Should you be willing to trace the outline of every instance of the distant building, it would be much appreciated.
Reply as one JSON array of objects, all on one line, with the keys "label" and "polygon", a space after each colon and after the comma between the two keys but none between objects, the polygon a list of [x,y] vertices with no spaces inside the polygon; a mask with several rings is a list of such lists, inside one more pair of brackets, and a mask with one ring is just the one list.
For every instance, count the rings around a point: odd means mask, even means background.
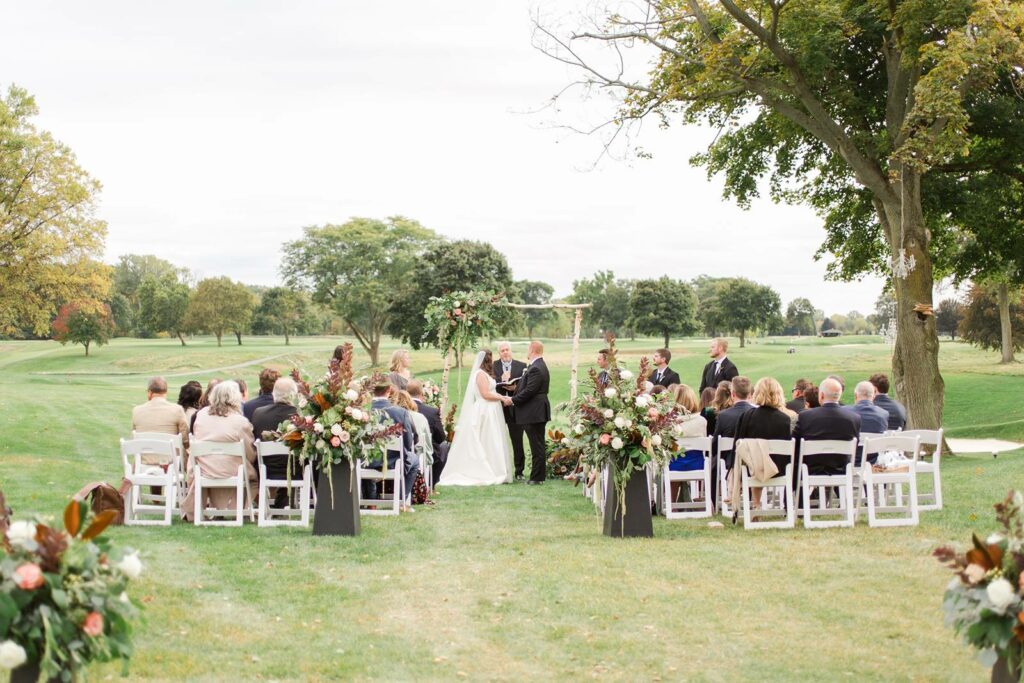
[{"label": "distant building", "polygon": [[821,332],[819,336],[826,337],[837,337],[843,334],[841,330],[835,328],[827,330]]}]

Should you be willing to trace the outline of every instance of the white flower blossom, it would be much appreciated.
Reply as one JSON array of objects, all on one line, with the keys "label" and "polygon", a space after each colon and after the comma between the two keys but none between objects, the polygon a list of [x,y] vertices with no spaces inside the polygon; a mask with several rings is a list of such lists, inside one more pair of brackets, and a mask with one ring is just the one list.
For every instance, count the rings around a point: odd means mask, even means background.
[{"label": "white flower blossom", "polygon": [[362,418],[363,414],[361,410],[354,408],[351,414],[354,420],[362,420]]},{"label": "white flower blossom", "polygon": [[987,598],[992,602],[994,610],[1000,614],[1004,614],[1007,608],[1017,600],[1017,596],[1013,586],[1009,581],[1004,578],[999,578],[989,583],[986,589]]},{"label": "white flower blossom", "polygon": [[603,412],[603,416],[607,419],[611,419],[614,415],[614,411],[611,409],[605,409]]},{"label": "white flower blossom", "polygon": [[308,400],[304,397],[300,396],[299,401],[298,407],[301,409],[301,408],[305,408],[308,404]]},{"label": "white flower blossom", "polygon": [[36,532],[36,525],[31,522],[25,521],[14,521],[10,526],[7,532],[8,539],[11,545],[31,550],[35,545],[34,539]]},{"label": "white flower blossom", "polygon": [[336,424],[332,425],[330,429],[331,434],[335,436],[339,436],[343,430],[340,424]]},{"label": "white flower blossom", "polygon": [[607,398],[613,398],[618,394],[617,390],[613,387],[607,387],[604,392],[604,396]]},{"label": "white flower blossom", "polygon": [[996,545],[1005,540],[1003,535],[997,533],[993,533],[987,538],[986,543],[989,545]]},{"label": "white flower blossom", "polygon": [[619,416],[614,419],[614,424],[618,429],[622,429],[626,425],[626,421],[623,417]]},{"label": "white flower blossom", "polygon": [[638,407],[642,408],[646,407],[650,404],[652,399],[649,395],[641,394],[636,397],[635,402]]},{"label": "white flower blossom", "polygon": [[625,369],[621,369],[619,373],[620,379],[625,380],[631,380],[634,376],[631,371]]},{"label": "white flower blossom", "polygon": [[125,604],[130,604],[130,599],[127,593],[123,591],[122,592],[119,597],[119,601]]},{"label": "white flower blossom", "polygon": [[662,437],[658,434],[654,434],[651,438],[651,444],[654,446],[661,446],[662,442]]},{"label": "white flower blossom", "polygon": [[326,446],[326,442],[322,439],[318,439],[315,443],[315,446],[317,450],[325,450]]},{"label": "white flower blossom", "polygon": [[622,439],[618,437],[614,437],[611,442],[612,448],[618,450],[622,449],[624,445]]},{"label": "white flower blossom", "polygon": [[626,420],[626,422],[625,426],[628,428],[632,427],[634,423],[633,422],[632,420]]},{"label": "white flower blossom", "polygon": [[11,640],[5,640],[0,645],[0,668],[12,670],[20,666],[26,662],[27,658],[25,650],[19,645]]},{"label": "white flower blossom", "polygon": [[461,302],[459,301],[454,301],[453,304],[453,308],[460,308],[461,306]]},{"label": "white flower blossom", "polygon": [[561,440],[561,444],[565,446],[569,446],[570,442],[569,438],[567,437],[566,437]]},{"label": "white flower blossom", "polygon": [[115,567],[123,574],[130,579],[135,579],[139,577],[143,568],[142,562],[139,558],[137,553],[126,554],[119,563]]},{"label": "white flower blossom", "polygon": [[318,422],[315,422],[312,428],[315,433],[319,434],[323,432],[324,428],[322,424]]},{"label": "white flower blossom", "polygon": [[359,395],[358,391],[350,387],[344,394],[344,398],[349,401],[354,401],[358,399]]},{"label": "white flower blossom", "polygon": [[574,428],[574,430],[577,435],[581,435],[583,434],[585,430],[582,424],[576,424]]}]

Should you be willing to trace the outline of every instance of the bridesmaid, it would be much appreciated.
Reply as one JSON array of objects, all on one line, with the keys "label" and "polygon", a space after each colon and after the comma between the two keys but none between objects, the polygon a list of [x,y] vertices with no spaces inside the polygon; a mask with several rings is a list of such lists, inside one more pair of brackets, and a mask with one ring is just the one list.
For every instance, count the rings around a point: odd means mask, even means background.
[{"label": "bridesmaid", "polygon": [[393,353],[391,358],[389,378],[392,384],[400,390],[405,390],[412,377],[410,370],[409,371],[410,359],[409,352],[404,349],[398,349]]}]

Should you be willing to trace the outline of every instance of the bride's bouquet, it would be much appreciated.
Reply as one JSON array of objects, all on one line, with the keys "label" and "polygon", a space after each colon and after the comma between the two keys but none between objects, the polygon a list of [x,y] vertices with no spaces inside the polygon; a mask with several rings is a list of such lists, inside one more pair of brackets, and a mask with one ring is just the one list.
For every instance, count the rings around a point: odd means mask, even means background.
[{"label": "bride's bouquet", "polygon": [[593,369],[589,374],[595,392],[580,397],[570,404],[570,429],[566,446],[581,453],[581,463],[599,471],[609,464],[620,503],[624,505],[626,483],[634,473],[652,462],[660,469],[675,454],[675,441],[682,433],[683,411],[668,394],[654,395],[647,393],[647,380],[650,375],[650,365],[647,357],[641,358],[638,375],[620,367],[617,360],[614,336],[609,336],[607,381],[603,381]]}]

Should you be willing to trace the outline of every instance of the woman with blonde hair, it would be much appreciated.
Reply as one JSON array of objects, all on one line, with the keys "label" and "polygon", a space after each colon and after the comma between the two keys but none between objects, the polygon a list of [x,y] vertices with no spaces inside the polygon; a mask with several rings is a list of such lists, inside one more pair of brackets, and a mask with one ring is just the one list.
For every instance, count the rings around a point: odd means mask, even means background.
[{"label": "woman with blonde hair", "polygon": [[[707,437],[707,420],[700,412],[700,403],[693,389],[684,383],[675,386],[671,393],[676,404],[680,406],[684,412],[681,437]],[[691,471],[703,469],[704,465],[704,456],[701,450],[690,450],[675,456],[669,463],[669,471]],[[678,494],[683,482],[673,482],[671,493],[673,502],[678,499]]]},{"label": "woman with blonde hair", "polygon": [[[756,383],[751,400],[759,407],[741,414],[736,429],[735,439],[791,440],[792,428],[791,416],[785,407],[785,398],[782,386],[777,380],[771,377],[763,377]],[[770,455],[781,474],[791,460],[785,456]],[[761,499],[761,488],[753,488],[752,505],[755,509],[760,507]]]},{"label": "woman with blonde hair", "polygon": [[732,398],[732,385],[730,381],[723,381],[718,384],[715,390],[714,398],[711,404],[717,414],[733,406],[734,402]]},{"label": "woman with blonde hair", "polygon": [[418,484],[422,483],[423,488],[421,492],[423,502],[427,502],[426,487],[423,475],[433,465],[433,446],[429,424],[425,415],[420,413],[416,403],[408,392],[403,390],[392,391],[392,399],[395,404],[408,412],[414,427],[414,448],[419,460],[419,470],[414,481],[413,490],[407,493],[406,507],[413,502],[413,496],[417,492]]},{"label": "woman with blonde hair", "polygon": [[392,384],[400,390],[405,390],[412,377],[411,373],[409,369],[410,363],[410,356],[408,350],[404,349],[398,349],[391,355],[389,378]]}]

